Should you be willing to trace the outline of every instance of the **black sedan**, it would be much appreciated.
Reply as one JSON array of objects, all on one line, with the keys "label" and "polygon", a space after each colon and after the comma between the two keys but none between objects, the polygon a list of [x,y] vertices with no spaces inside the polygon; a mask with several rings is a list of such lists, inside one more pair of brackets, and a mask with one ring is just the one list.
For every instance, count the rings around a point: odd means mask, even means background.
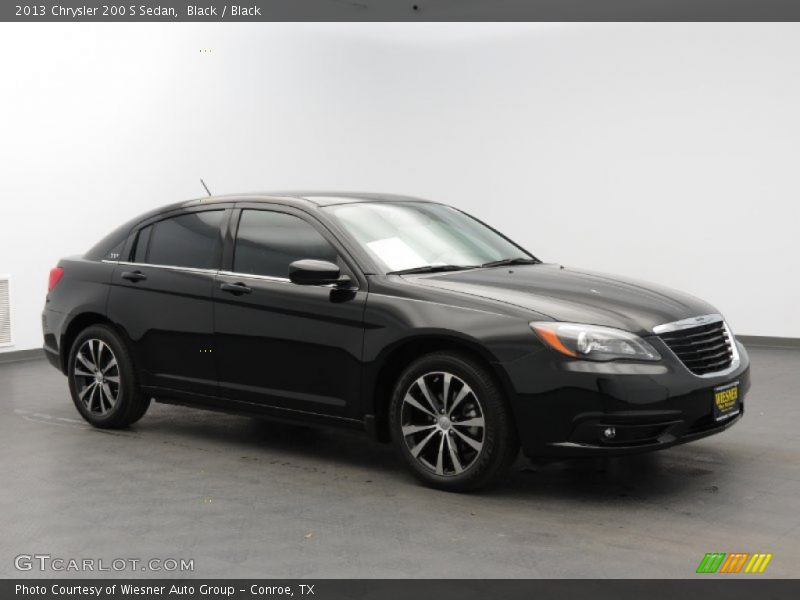
[{"label": "black sedan", "polygon": [[49,360],[67,376],[72,397],[80,415],[97,428],[127,427],[144,416],[151,400],[298,422],[357,428],[394,445],[413,473],[430,485],[449,490],[471,490],[497,478],[521,450],[529,457],[621,454],[662,448],[723,431],[742,417],[749,380],[749,357],[717,309],[695,297],[649,284],[544,263],[497,231],[459,210],[433,202],[393,195],[291,192],[213,197],[177,204],[148,213],[118,228],[82,256],[62,259],[52,271],[43,319],[44,347]]}]

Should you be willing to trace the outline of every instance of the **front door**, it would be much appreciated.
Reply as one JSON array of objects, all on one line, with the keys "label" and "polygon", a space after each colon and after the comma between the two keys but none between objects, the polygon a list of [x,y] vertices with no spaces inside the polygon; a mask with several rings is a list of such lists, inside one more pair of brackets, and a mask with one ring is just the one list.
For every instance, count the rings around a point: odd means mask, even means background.
[{"label": "front door", "polygon": [[360,391],[363,318],[366,289],[341,290],[328,286],[300,286],[288,280],[288,265],[298,259],[319,259],[338,263],[344,272],[357,281],[336,243],[324,227],[302,212],[284,208],[272,210],[245,208],[232,216],[233,251],[228,271],[219,272],[215,289],[215,355],[221,395],[236,400],[269,405],[285,409],[345,417],[354,416]]}]

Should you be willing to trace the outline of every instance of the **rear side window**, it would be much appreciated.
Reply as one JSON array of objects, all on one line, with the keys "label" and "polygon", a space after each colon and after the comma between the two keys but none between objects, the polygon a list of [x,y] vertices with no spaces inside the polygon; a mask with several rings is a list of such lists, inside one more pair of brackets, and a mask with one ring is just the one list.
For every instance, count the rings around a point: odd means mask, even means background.
[{"label": "rear side window", "polygon": [[140,231],[134,253],[134,262],[150,264],[197,268],[217,268],[217,258],[220,241],[220,229],[224,214],[223,210],[190,213],[162,220]]},{"label": "rear side window", "polygon": [[234,252],[234,272],[284,278],[288,278],[288,267],[291,262],[302,259],[316,259],[338,263],[338,254],[334,247],[312,226],[301,218],[284,213],[256,210],[242,210]]}]

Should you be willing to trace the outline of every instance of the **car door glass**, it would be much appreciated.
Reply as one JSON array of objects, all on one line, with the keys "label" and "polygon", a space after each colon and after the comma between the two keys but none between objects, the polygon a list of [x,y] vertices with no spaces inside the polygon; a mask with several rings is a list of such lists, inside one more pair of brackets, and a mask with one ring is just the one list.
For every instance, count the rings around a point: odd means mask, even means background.
[{"label": "car door glass", "polygon": [[153,226],[149,225],[139,231],[136,238],[135,249],[133,255],[133,262],[138,263],[146,263],[146,257],[149,241]]},{"label": "car door glass", "polygon": [[[149,264],[207,269],[217,268],[217,251],[220,238],[220,227],[225,213],[221,209],[216,211],[194,212],[162,220],[143,230],[140,234],[135,253],[135,261]],[[146,242],[146,257],[142,256],[139,245]],[[142,236],[149,237],[149,244]]]},{"label": "car door glass", "polygon": [[316,259],[338,263],[338,254],[331,244],[311,225],[299,217],[279,212],[256,210],[242,210],[234,251],[234,261],[233,270],[238,273],[259,275],[287,279],[289,264],[299,259]]}]

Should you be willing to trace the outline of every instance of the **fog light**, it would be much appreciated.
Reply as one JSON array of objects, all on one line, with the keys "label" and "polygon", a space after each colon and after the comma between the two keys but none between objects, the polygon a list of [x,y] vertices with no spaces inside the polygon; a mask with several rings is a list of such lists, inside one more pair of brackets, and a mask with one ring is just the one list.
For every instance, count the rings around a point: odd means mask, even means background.
[{"label": "fog light", "polygon": [[616,435],[616,432],[614,427],[608,427],[604,429],[603,434],[604,438],[608,440],[614,439]]}]

